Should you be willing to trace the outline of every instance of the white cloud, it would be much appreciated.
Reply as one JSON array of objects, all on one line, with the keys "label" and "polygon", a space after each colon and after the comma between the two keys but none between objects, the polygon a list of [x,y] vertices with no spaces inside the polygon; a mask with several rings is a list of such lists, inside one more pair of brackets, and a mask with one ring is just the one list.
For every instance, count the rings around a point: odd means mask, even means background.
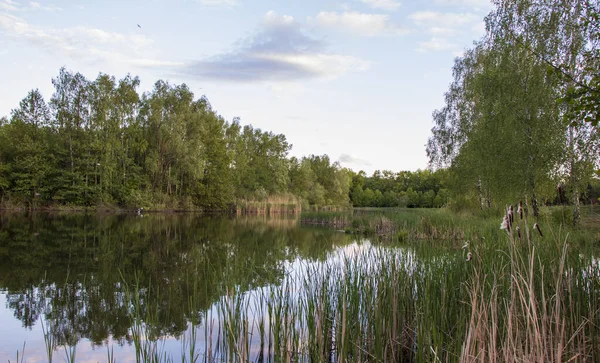
[{"label": "white cloud", "polygon": [[456,13],[458,12],[446,12],[422,11],[413,13],[409,17],[414,23],[432,36],[429,40],[421,42],[419,45],[418,50],[422,52],[429,51],[435,51],[450,50],[457,52],[457,45],[448,41],[448,37],[453,37],[465,34],[478,37],[482,35],[481,30],[483,22],[483,16],[468,12]]},{"label": "white cloud", "polygon": [[399,1],[393,0],[361,0],[361,2],[366,4],[372,7],[377,9],[390,10],[394,10],[398,9],[401,5]]},{"label": "white cloud", "polygon": [[373,165],[368,161],[368,160],[356,157],[353,156],[348,154],[342,153],[339,158],[338,161],[342,164],[350,164],[351,166],[368,167]]},{"label": "white cloud", "polygon": [[275,11],[271,10],[264,15],[263,21],[263,25],[268,27],[287,26],[295,26],[296,22],[293,16],[287,15],[278,15]]},{"label": "white cloud", "polygon": [[233,6],[237,4],[237,0],[198,0],[201,4],[211,6]]},{"label": "white cloud", "polygon": [[18,9],[18,5],[15,1],[9,0],[0,0],[0,10],[9,11],[17,11],[19,8]]},{"label": "white cloud", "polygon": [[433,51],[456,50],[457,46],[456,44],[452,43],[447,39],[438,37],[433,37],[427,41],[421,42],[419,46],[418,50],[422,52]]},{"label": "white cloud", "polygon": [[369,65],[367,61],[363,61],[351,56],[322,54],[317,53],[315,54],[269,54],[257,55],[257,59],[263,59],[267,61],[280,62],[305,70],[310,74],[319,75],[325,78],[336,78],[351,71],[362,71],[367,69]]},{"label": "white cloud", "polygon": [[30,1],[26,10],[43,11],[47,11],[51,12],[58,11],[62,11],[62,8],[50,5],[45,6],[35,1]]},{"label": "white cloud", "polygon": [[192,62],[181,68],[179,72],[185,75],[231,82],[288,82],[300,79],[321,78],[334,78],[353,71],[360,71],[368,68],[369,63],[356,57],[327,53],[323,42],[306,34],[302,25],[290,16],[276,14],[273,10],[265,14],[262,24],[257,33],[236,43],[238,48],[231,52]]},{"label": "white cloud", "polygon": [[435,0],[435,3],[439,5],[457,6],[470,7],[481,10],[487,9],[491,9],[492,5],[491,0]]},{"label": "white cloud", "polygon": [[408,31],[402,28],[396,27],[389,22],[389,16],[382,14],[368,14],[353,11],[340,13],[334,12],[320,12],[314,20],[319,26],[346,30],[360,35],[369,36],[373,36],[385,34],[404,34]]},{"label": "white cloud", "polygon": [[457,32],[455,29],[443,27],[434,27],[436,26],[428,28],[428,31],[432,34],[438,36],[450,36],[456,34]]},{"label": "white cloud", "polygon": [[143,35],[133,34],[125,34],[114,32],[109,32],[99,29],[80,26],[67,28],[45,28],[30,24],[22,18],[13,15],[0,13],[0,27],[8,37],[18,41],[25,42],[53,54],[61,55],[91,63],[123,63],[133,65],[163,65],[168,64],[172,65],[176,63],[158,61],[153,59],[153,41]]},{"label": "white cloud", "polygon": [[415,12],[409,16],[417,25],[426,26],[445,27],[452,28],[474,23],[482,20],[482,16],[472,13],[445,13],[429,11]]},{"label": "white cloud", "polygon": [[26,6],[22,6],[14,0],[0,0],[0,10],[12,12],[42,11],[54,12],[55,11],[62,11],[62,8],[52,5],[43,5],[42,3],[35,1],[29,1]]}]

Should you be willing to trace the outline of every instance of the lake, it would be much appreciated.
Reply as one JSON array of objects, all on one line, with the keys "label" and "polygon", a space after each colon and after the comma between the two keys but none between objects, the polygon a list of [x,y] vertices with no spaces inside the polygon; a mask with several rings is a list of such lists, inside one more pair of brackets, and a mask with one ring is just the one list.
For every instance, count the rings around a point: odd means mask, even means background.
[{"label": "lake", "polygon": [[[143,302],[144,308],[157,305],[161,307],[153,329],[161,336],[178,337],[187,330],[189,320],[196,316],[202,322],[204,314],[219,300],[223,286],[234,286],[241,291],[248,291],[281,282],[298,261],[326,261],[335,251],[357,243],[352,237],[332,230],[300,227],[296,218],[252,218],[208,217],[191,214],[101,215],[68,214],[64,215],[37,214],[32,216],[4,215],[0,221],[0,357],[14,359],[25,343],[26,361],[47,361],[44,334],[52,326],[53,339],[58,348],[54,355],[59,362],[65,357],[64,344],[76,344],[77,361],[106,361],[108,344],[118,362],[135,360],[131,331],[132,325],[125,297],[126,285],[139,285],[141,289],[151,286],[156,291],[151,300]],[[192,308],[186,298],[190,294],[192,274],[202,285]],[[166,341],[166,351],[176,357],[181,351],[181,343],[173,338]]]},{"label": "lake", "polygon": [[[468,300],[477,292],[490,301],[514,298],[510,282],[490,287],[492,278],[484,279],[480,275],[501,277],[504,270],[513,269],[528,273],[528,257],[519,259],[499,231],[485,232],[467,248],[476,255],[472,262],[464,261],[468,249],[461,249],[462,240],[423,241],[407,244],[361,237],[330,228],[317,228],[300,224],[298,218],[204,216],[196,214],[32,214],[1,214],[0,224],[0,357],[13,362],[24,354],[25,362],[57,361],[97,362],[174,361],[326,361],[344,357],[348,361],[373,361],[459,360],[476,305]],[[562,308],[577,310],[567,318],[572,328],[566,331],[595,341],[599,335],[593,324],[577,325],[586,321],[599,321],[595,313],[600,305],[598,262],[590,251],[581,249],[564,255],[567,267],[557,272],[573,284],[565,298],[578,301]],[[561,244],[552,243],[536,255],[546,276],[552,276],[561,260]],[[539,278],[530,286],[532,291],[557,291],[555,280]],[[598,353],[589,343],[572,347],[574,352],[584,349],[591,359]],[[486,306],[482,310],[497,309],[501,323],[510,317],[501,306]],[[542,241],[531,240],[525,252]],[[508,334],[503,327],[498,333]],[[429,217],[427,229],[432,229]]]}]

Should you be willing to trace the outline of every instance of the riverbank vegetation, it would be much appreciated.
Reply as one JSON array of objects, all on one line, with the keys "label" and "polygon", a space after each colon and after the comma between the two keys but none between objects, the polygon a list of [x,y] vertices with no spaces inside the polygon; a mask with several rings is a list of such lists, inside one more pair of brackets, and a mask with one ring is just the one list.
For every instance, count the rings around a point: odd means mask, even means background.
[{"label": "riverbank vegetation", "polygon": [[38,90],[32,90],[11,113],[10,118],[0,119],[0,205],[5,208],[50,209],[132,209],[222,211],[242,211],[246,213],[291,212],[315,208],[338,209],[352,206],[387,207],[440,207],[448,201],[447,174],[444,170],[405,172],[377,171],[369,178],[363,171],[356,173],[331,160],[328,155],[310,155],[302,158],[288,157],[291,146],[284,135],[267,132],[242,123],[238,118],[228,122],[214,111],[205,96],[197,99],[185,84],[173,85],[163,81],[156,82],[153,90],[140,95],[137,90],[140,80],[129,75],[120,80],[102,73],[93,81],[63,68],[52,82],[55,90],[48,103]]},{"label": "riverbank vegetation", "polygon": [[[328,228],[354,235],[374,239],[385,243],[396,242],[412,244],[416,242],[425,243],[437,243],[444,240],[446,244],[457,246],[463,241],[477,238],[483,233],[498,237],[500,232],[497,221],[499,213],[492,211],[485,213],[477,210],[457,212],[446,208],[414,209],[405,208],[359,208],[351,211],[341,212],[303,212],[299,222],[304,225]],[[579,245],[600,245],[600,207],[589,205],[581,208],[581,225],[574,226],[571,218],[571,211],[569,206],[563,206],[541,207],[539,216],[534,219],[535,222],[561,229],[569,233],[571,243]]]},{"label": "riverbank vegetation", "polygon": [[[218,361],[253,361],[257,356],[272,357],[276,360],[305,362],[324,361],[473,362],[477,361],[580,362],[597,360],[599,356],[598,343],[598,265],[582,259],[567,249],[558,233],[544,240],[535,230],[527,228],[526,222],[519,221],[523,234],[520,239],[514,230],[495,238],[474,240],[464,250],[441,257],[431,250],[418,248],[415,255],[409,251],[368,248],[360,254],[341,255],[336,262],[306,266],[307,273],[298,278],[289,278],[278,287],[270,287],[249,297],[236,294],[226,295],[220,305],[219,328],[213,329],[223,332],[224,349],[213,356]],[[260,338],[251,342],[253,327]]]}]

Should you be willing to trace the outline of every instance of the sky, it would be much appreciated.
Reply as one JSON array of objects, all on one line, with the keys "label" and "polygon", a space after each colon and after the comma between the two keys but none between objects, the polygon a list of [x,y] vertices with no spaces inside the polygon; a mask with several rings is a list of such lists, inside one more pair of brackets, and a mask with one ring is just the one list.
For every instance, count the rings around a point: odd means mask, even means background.
[{"label": "sky", "polygon": [[63,66],[94,80],[101,72],[121,78],[129,74],[140,76],[140,92],[150,91],[157,80],[162,79],[174,84],[186,83],[197,97],[206,96],[214,109],[228,121],[238,116],[243,124],[285,136],[292,147],[290,156],[324,155],[346,167],[371,173],[376,170],[414,170],[427,168],[426,143],[433,125],[431,113],[444,105],[444,93],[451,82],[454,59],[485,34],[484,17],[493,7],[487,0],[134,0],[0,0],[0,116],[8,116],[30,90],[38,88],[48,102],[53,92],[52,80]]}]

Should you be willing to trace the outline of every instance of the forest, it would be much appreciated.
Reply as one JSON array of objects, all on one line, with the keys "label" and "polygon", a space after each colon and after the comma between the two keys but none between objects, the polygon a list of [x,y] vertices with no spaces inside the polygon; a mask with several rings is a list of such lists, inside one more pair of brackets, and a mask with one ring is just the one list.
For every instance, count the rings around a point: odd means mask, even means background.
[{"label": "forest", "polygon": [[444,191],[437,195],[441,188],[440,172],[425,171],[394,173],[376,171],[370,179],[362,171],[357,174],[333,161],[326,155],[310,155],[300,159],[288,156],[291,146],[284,136],[242,124],[238,118],[228,122],[215,112],[206,97],[196,98],[186,85],[173,85],[163,81],[156,82],[152,91],[139,95],[139,79],[130,75],[120,80],[102,73],[93,82],[82,75],[63,68],[52,82],[55,91],[47,103],[38,89],[30,91],[8,117],[0,120],[0,196],[3,207],[31,208],[80,207],[177,209],[215,211],[229,210],[243,200],[259,201],[276,196],[297,198],[304,207],[317,206],[341,207],[356,206],[442,206],[445,201]]}]

